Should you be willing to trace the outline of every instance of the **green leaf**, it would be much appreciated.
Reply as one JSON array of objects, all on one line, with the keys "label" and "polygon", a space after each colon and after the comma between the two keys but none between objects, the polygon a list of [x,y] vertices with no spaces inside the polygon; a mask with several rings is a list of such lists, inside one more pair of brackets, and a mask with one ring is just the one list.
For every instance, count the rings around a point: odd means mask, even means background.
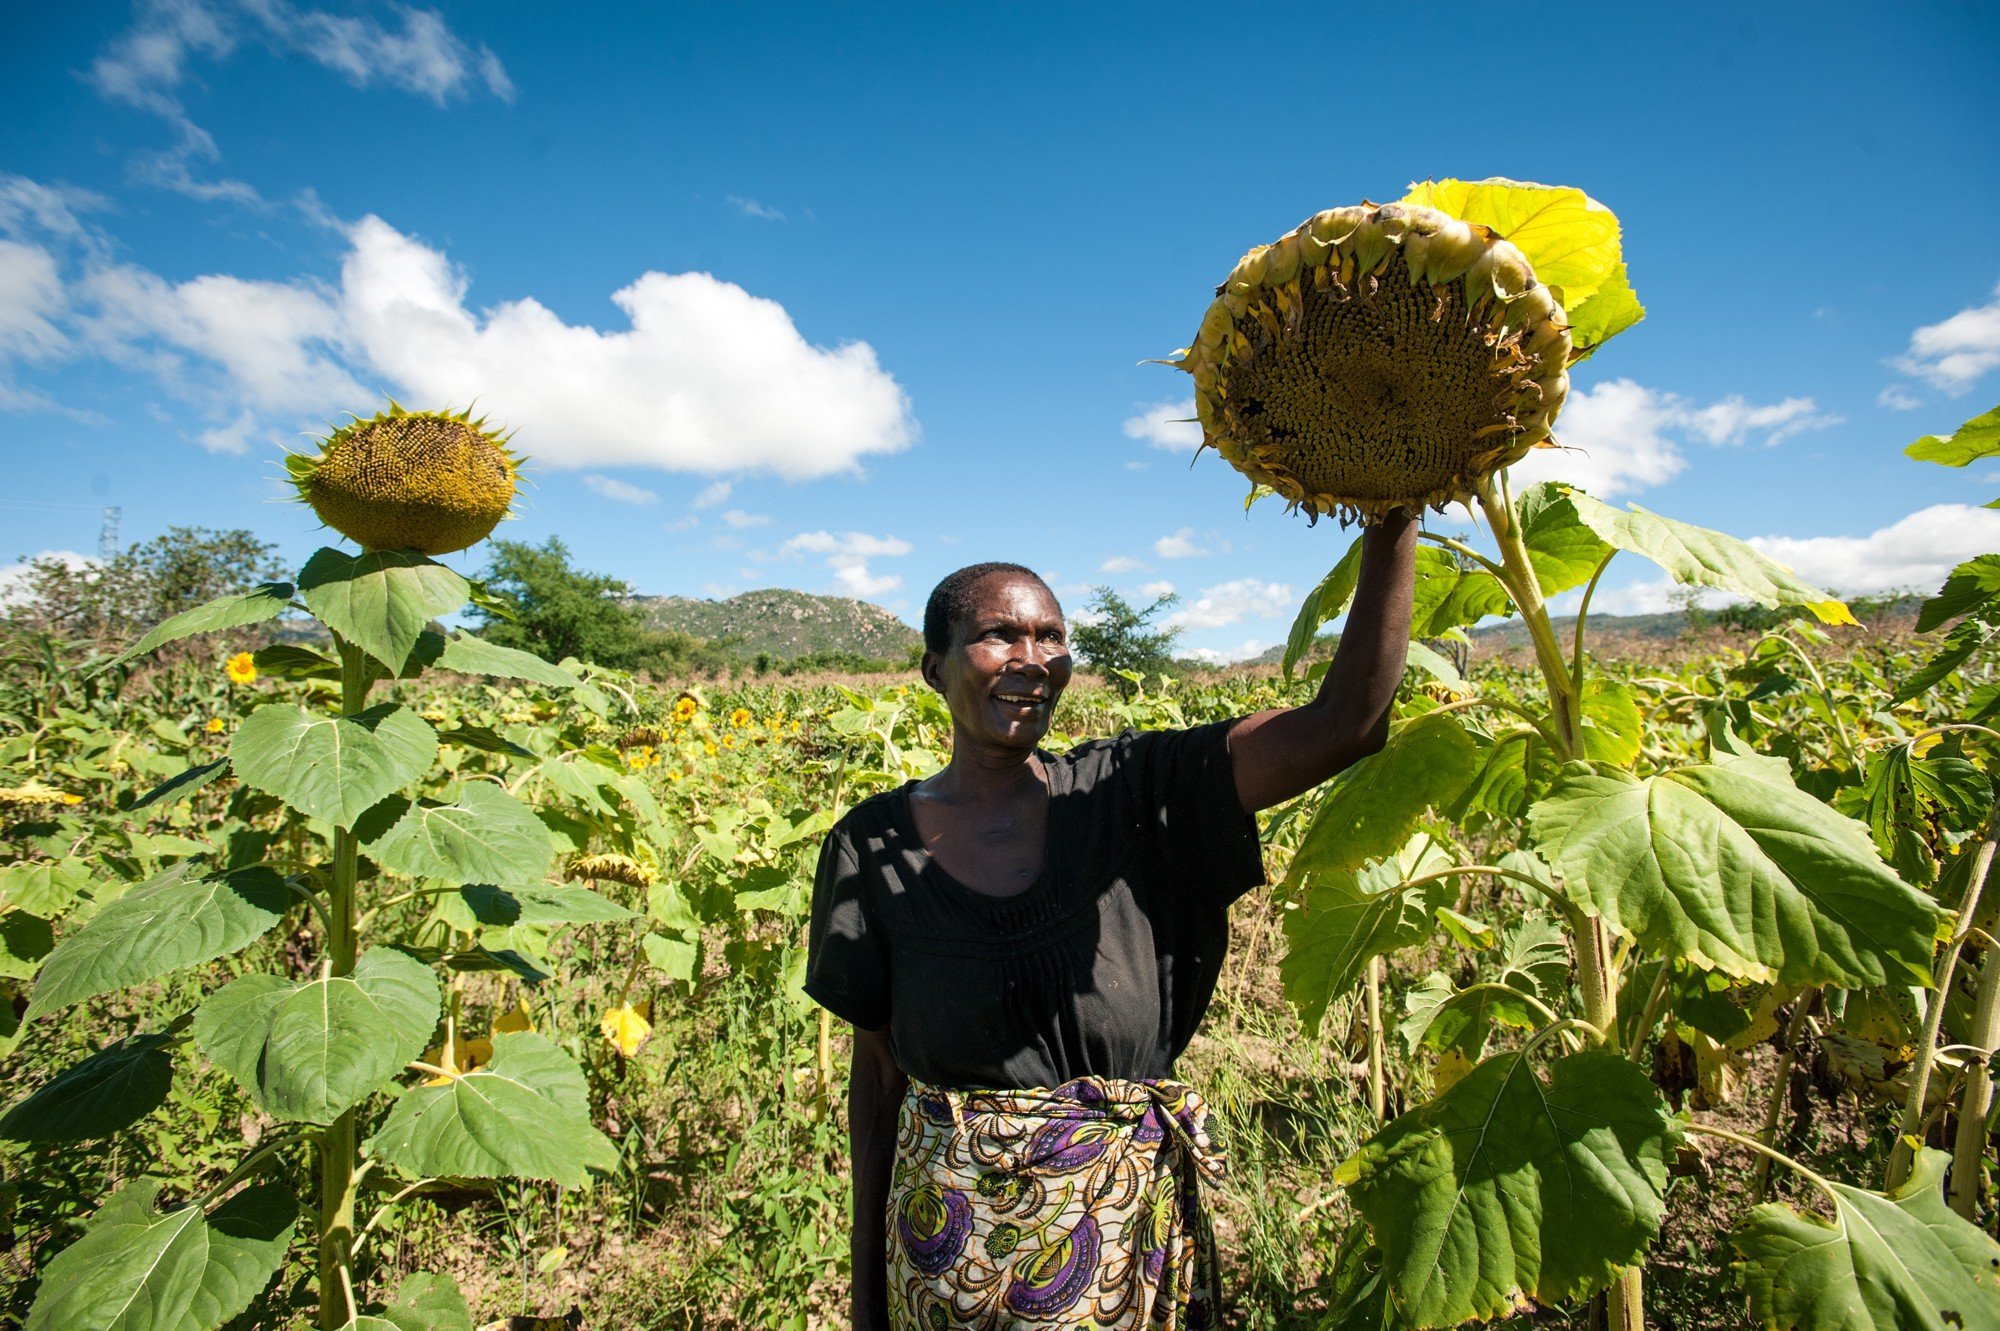
[{"label": "green leaf", "polygon": [[194,864],[180,864],[109,903],[79,930],[66,936],[43,964],[25,1020],[89,998],[235,952],[273,927],[293,902],[293,895],[277,872],[260,866],[196,879]]},{"label": "green leaf", "polygon": [[2000,454],[2000,405],[1963,423],[1949,437],[1924,436],[1907,447],[1905,453],[1909,458],[1960,469],[1973,461]]},{"label": "green leaf", "polygon": [[1681,1133],[1645,1072],[1620,1055],[1588,1050],[1558,1060],[1545,1084],[1522,1053],[1503,1054],[1483,1062],[1441,1096],[1395,1120],[1340,1167],[1337,1176],[1371,1226],[1399,1309],[1418,1327],[1444,1327],[1518,1311],[1532,1301],[1546,1304],[1579,1297],[1606,1286],[1619,1268],[1638,1263],[1659,1231],[1668,1164]]},{"label": "green leaf", "polygon": [[1488,1030],[1495,1025],[1534,1030],[1545,1018],[1528,1000],[1534,998],[1559,1011],[1568,987],[1570,964],[1563,933],[1546,919],[1530,916],[1506,932],[1502,945],[1502,967],[1497,979],[1457,991],[1447,977],[1435,971],[1405,996],[1406,1016],[1397,1028],[1411,1054],[1424,1045],[1439,1051],[1454,1047],[1471,1062],[1482,1056]]},{"label": "green leaf", "polygon": [[490,927],[545,926],[630,919],[635,913],[589,888],[571,885],[532,885],[504,887],[476,884],[460,888],[459,898],[474,925]]},{"label": "green leaf", "polygon": [[1475,623],[1486,616],[1507,614],[1510,605],[1498,581],[1481,568],[1461,568],[1457,553],[1426,545],[1416,550],[1415,582],[1413,590],[1412,635],[1419,638],[1440,636],[1454,628]]},{"label": "green leaf", "polygon": [[439,985],[430,967],[393,948],[377,947],[362,956],[351,975],[294,983],[270,974],[245,974],[209,997],[196,1014],[192,1033],[203,1052],[238,1081],[260,1107],[281,1120],[325,1125],[367,1097],[422,1053],[439,1020]]},{"label": "green leaf", "polygon": [[1565,497],[1580,521],[1609,545],[1647,557],[1682,584],[1709,587],[1738,594],[1765,606],[1799,605],[1829,625],[1856,623],[1843,602],[1795,578],[1790,571],[1734,537],[1665,518],[1632,504],[1625,512],[1576,490],[1566,490]]},{"label": "green leaf", "polygon": [[467,579],[445,566],[412,551],[374,551],[352,556],[324,547],[308,560],[298,583],[306,605],[323,624],[372,657],[393,674],[401,671],[420,634],[432,619],[457,611],[471,599]]},{"label": "green leaf", "polygon": [[1395,851],[1407,840],[1427,808],[1447,806],[1461,795],[1479,770],[1480,747],[1451,714],[1426,713],[1395,728],[1381,751],[1350,766],[1324,790],[1284,880],[1289,888],[1314,875],[1345,872]]},{"label": "green leaf", "polygon": [[68,1142],[110,1136],[147,1116],[165,1100],[173,1078],[172,1039],[159,1033],[129,1036],[70,1066],[37,1091],[15,1104],[0,1121],[0,1138],[26,1142]]},{"label": "green leaf", "polygon": [[249,786],[273,795],[310,817],[349,829],[369,808],[430,770],[439,743],[432,728],[408,708],[386,702],[346,717],[312,712],[296,704],[268,704],[254,709],[233,738],[230,757],[236,775]]},{"label": "green leaf", "polygon": [[1987,607],[2000,596],[2000,554],[1982,554],[1960,564],[1953,569],[1938,593],[1922,604],[1916,625],[1916,632],[1927,633],[1962,615]]},{"label": "green leaf", "polygon": [[295,644],[278,643],[265,646],[253,653],[253,663],[260,673],[275,678],[305,680],[339,680],[340,667],[337,661],[314,649]]},{"label": "green leaf", "polygon": [[466,724],[438,733],[440,742],[492,753],[516,757],[533,758],[538,756],[527,748],[508,739],[489,727]]},{"label": "green leaf", "polygon": [[669,979],[691,983],[698,958],[698,948],[695,942],[684,937],[655,933],[642,938],[642,948],[649,963]]},{"label": "green leaf", "polygon": [[221,775],[230,760],[223,758],[192,767],[158,785],[131,805],[130,810],[135,811],[164,802],[182,799],[203,787]]},{"label": "green leaf", "polygon": [[281,1184],[267,1183],[243,1189],[206,1215],[196,1205],[161,1214],[153,1206],[162,1181],[146,1176],[126,1185],[96,1212],[83,1237],[58,1254],[44,1269],[40,1289],[27,1322],[27,1331],[211,1331],[240,1314],[269,1282],[285,1254],[297,1216],[296,1202]]},{"label": "green leaf", "polygon": [[1289,680],[1297,665],[1310,651],[1321,627],[1341,614],[1357,587],[1362,547],[1361,538],[1357,536],[1344,555],[1305,598],[1290,630],[1282,663],[1283,672]]},{"label": "green leaf", "polygon": [[0,915],[0,976],[16,979],[27,979],[34,976],[55,945],[51,921],[40,916],[17,910]]},{"label": "green leaf", "polygon": [[1633,290],[1625,263],[1619,262],[1610,277],[1580,302],[1569,305],[1565,310],[1570,326],[1574,361],[1586,358],[1604,342],[1635,325],[1645,317],[1646,311]]},{"label": "green leaf", "polygon": [[1945,679],[1955,670],[2000,637],[2000,602],[1980,609],[1965,618],[1947,634],[1942,646],[1925,664],[1896,687],[1892,700],[1900,703],[1918,697]]},{"label": "green leaf", "polygon": [[1300,903],[1283,914],[1288,948],[1280,967],[1285,993],[1309,1031],[1317,1031],[1331,1002],[1354,990],[1371,958],[1387,955],[1430,936],[1438,909],[1456,899],[1458,883],[1442,878],[1411,889],[1404,882],[1448,866],[1450,860],[1432,847],[1406,864],[1402,855],[1358,873],[1344,869],[1313,875]]},{"label": "green leaf", "polygon": [[1562,483],[1550,481],[1527,487],[1517,500],[1523,541],[1545,598],[1585,584],[1614,548],[1583,522]]},{"label": "green leaf", "polygon": [[525,805],[492,782],[470,781],[463,783],[457,802],[446,805],[412,805],[395,825],[367,849],[370,856],[383,868],[413,877],[431,877],[453,882],[531,882],[547,874],[555,848],[546,828]]},{"label": "green leaf", "polygon": [[392,1302],[377,1314],[359,1316],[348,1323],[341,1331],[473,1331],[471,1313],[462,1295],[449,1277],[419,1272],[406,1277]]},{"label": "green leaf", "polygon": [[584,1075],[570,1057],[541,1035],[511,1032],[494,1036],[492,1062],[438,1086],[418,1086],[399,1098],[372,1144],[373,1153],[413,1177],[511,1177],[548,1180],[577,1188],[588,1182],[588,1169],[607,1171],[617,1168],[618,1151],[590,1120]]},{"label": "green leaf", "polygon": [[20,861],[0,867],[0,907],[52,919],[61,915],[82,892],[94,890],[98,886],[80,864],[72,860]]},{"label": "green leaf", "polygon": [[1584,750],[1589,759],[1628,768],[1636,761],[1641,751],[1643,724],[1633,693],[1626,685],[1614,679],[1599,675],[1588,679],[1583,692]]},{"label": "green leaf", "polygon": [[171,642],[199,634],[260,623],[275,617],[286,609],[294,593],[292,583],[268,582],[249,592],[225,596],[171,617],[149,631],[100,669],[108,669]]},{"label": "green leaf", "polygon": [[437,663],[439,669],[465,674],[520,679],[558,689],[573,689],[583,683],[576,675],[529,652],[499,645],[467,633],[462,632],[451,635]]},{"label": "green leaf", "polygon": [[1889,1327],[1944,1331],[1993,1331],[2000,1326],[2000,1244],[1949,1210],[1941,1197],[1947,1155],[1940,1150],[1924,1149],[1904,1186],[1885,1195],[1830,1181],[1820,1181],[1836,1207],[1833,1224],[1773,1202],[1757,1206],[1731,1239],[1744,1260],[1734,1265],[1756,1318],[1766,1327],[1807,1331],[1868,1331]]},{"label": "green leaf", "polygon": [[1939,910],[1898,878],[1884,865],[1864,827],[1799,790],[1768,762],[1719,757],[1714,764],[1691,766],[1642,780],[1623,772],[1570,763],[1528,817],[1538,847],[1561,875],[1564,895],[1654,955],[1682,958],[1741,979],[1856,987],[1889,983],[1927,983]]},{"label": "green leaf", "polygon": [[1868,760],[1860,792],[1864,800],[1864,818],[1878,851],[1907,882],[1928,885],[1936,880],[1939,864],[1930,842],[1935,832],[1963,830],[1983,816],[1994,798],[1991,783],[1979,768],[1964,758],[1944,755],[1916,757],[1911,744],[1905,743],[1874,752]]},{"label": "green leaf", "polygon": [[1553,779],[1559,765],[1542,735],[1528,728],[1507,733],[1482,752],[1479,770],[1460,798],[1451,815],[1456,818],[1473,811],[1482,811],[1509,818],[1521,818]]}]

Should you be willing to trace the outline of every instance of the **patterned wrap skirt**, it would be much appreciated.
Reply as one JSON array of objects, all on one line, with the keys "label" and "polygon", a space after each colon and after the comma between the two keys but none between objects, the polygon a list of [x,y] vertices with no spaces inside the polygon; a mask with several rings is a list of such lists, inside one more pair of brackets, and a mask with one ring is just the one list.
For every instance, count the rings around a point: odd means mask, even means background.
[{"label": "patterned wrap skirt", "polygon": [[1213,1236],[1200,1184],[1224,1178],[1224,1163],[1207,1138],[1207,1108],[1196,1093],[1180,1083],[1084,1077],[1052,1089],[963,1091],[913,1083],[902,1107],[887,1223],[890,1315],[895,1331],[1026,1331],[1030,1328],[1090,1328],[1094,1331],[1198,1331],[1215,1326],[1220,1307]]}]

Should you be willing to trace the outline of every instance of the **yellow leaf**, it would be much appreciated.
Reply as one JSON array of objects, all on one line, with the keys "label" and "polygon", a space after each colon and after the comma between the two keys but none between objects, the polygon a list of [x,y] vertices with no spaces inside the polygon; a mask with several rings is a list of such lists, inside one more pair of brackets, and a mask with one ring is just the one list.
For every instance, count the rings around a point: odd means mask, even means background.
[{"label": "yellow leaf", "polygon": [[1485,226],[1524,252],[1540,281],[1562,290],[1565,308],[1577,305],[1612,277],[1621,261],[1619,225],[1614,213],[1578,189],[1495,178],[1474,182],[1451,179],[1414,184],[1402,202],[1437,209],[1462,220]]},{"label": "yellow leaf", "polygon": [[623,1056],[632,1057],[651,1033],[651,1023],[632,1006],[621,1006],[607,1011],[600,1022],[600,1030],[604,1037]]},{"label": "yellow leaf", "polygon": [[528,1032],[534,1029],[533,1021],[524,997],[518,999],[514,1008],[497,1018],[492,1026],[493,1034],[499,1034]]},{"label": "yellow leaf", "polygon": [[1473,1065],[1464,1054],[1454,1048],[1447,1048],[1441,1053],[1434,1075],[1434,1094],[1441,1096],[1472,1070]]}]

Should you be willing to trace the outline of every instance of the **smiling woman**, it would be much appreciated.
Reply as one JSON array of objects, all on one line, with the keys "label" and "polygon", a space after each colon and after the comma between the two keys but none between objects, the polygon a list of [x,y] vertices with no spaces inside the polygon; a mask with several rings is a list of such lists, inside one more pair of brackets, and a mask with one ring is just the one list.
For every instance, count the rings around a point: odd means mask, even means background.
[{"label": "smiling woman", "polygon": [[944,578],[925,607],[923,679],[946,699],[954,723],[951,760],[940,773],[861,802],[824,842],[815,889],[807,993],[856,1028],[849,1105],[854,1171],[854,1315],[857,1328],[1069,1326],[1182,1328],[1214,1325],[1221,1301],[1201,1182],[1222,1175],[1199,1094],[1174,1080],[1176,1061],[1203,1018],[1227,948],[1229,904],[1265,880],[1254,812],[1295,796],[1381,746],[1408,639],[1416,522],[1398,509],[1367,534],[1358,590],[1334,663],[1313,702],[1181,731],[1128,732],[1052,754],[1039,748],[1073,669],[1061,608],[1042,578],[1020,564],[976,564]]}]

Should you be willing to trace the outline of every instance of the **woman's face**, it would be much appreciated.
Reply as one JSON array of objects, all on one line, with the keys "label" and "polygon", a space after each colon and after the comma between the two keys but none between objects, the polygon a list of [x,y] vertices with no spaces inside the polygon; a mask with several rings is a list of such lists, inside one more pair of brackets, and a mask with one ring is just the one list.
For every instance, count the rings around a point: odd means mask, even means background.
[{"label": "woman's face", "polygon": [[1055,703],[1071,678],[1072,664],[1061,613],[1053,597],[1040,582],[1017,573],[994,573],[975,583],[968,613],[954,625],[952,646],[944,655],[928,654],[922,663],[925,680],[945,697],[961,738],[994,747],[1032,751],[1048,729]]}]

